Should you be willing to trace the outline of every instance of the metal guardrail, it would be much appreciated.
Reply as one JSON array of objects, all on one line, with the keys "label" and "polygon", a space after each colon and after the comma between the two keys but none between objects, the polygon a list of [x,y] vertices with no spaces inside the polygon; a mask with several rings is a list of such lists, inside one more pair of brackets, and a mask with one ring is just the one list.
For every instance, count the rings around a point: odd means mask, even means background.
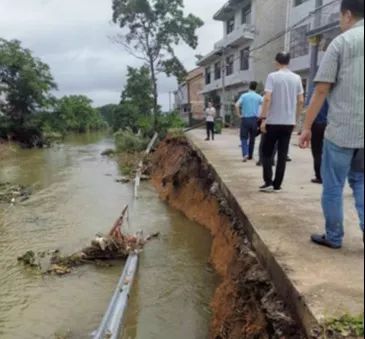
[{"label": "metal guardrail", "polygon": [[123,273],[121,277],[116,290],[109,305],[106,313],[98,330],[93,335],[93,339],[119,339],[123,325],[127,308],[129,297],[136,273],[138,266],[139,257],[136,253],[129,256],[124,268]]},{"label": "metal guardrail", "polygon": [[[138,166],[135,179],[134,194],[134,195],[137,200],[138,196],[138,190],[141,182],[141,178],[143,169],[143,160],[141,160]],[[149,155],[151,152],[153,147],[157,140],[159,136],[157,132],[156,132],[148,145],[146,150],[144,154]]]}]

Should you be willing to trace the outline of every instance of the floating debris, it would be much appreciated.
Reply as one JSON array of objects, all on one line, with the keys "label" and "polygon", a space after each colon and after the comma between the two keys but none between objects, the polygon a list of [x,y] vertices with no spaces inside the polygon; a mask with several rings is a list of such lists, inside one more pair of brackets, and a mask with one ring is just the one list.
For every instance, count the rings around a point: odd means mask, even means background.
[{"label": "floating debris", "polygon": [[[89,246],[69,256],[63,256],[59,251],[47,252],[40,252],[36,254],[32,251],[28,251],[17,260],[27,266],[38,268],[45,274],[53,274],[61,276],[71,273],[73,268],[87,264],[94,264],[100,266],[110,266],[105,264],[105,261],[120,259],[126,259],[130,253],[140,253],[147,242],[159,236],[159,233],[152,234],[144,238],[143,232],[139,232],[135,235],[122,234],[122,227],[127,215],[128,207],[127,205],[113,226],[110,232],[106,235],[98,234]],[[48,259],[44,266],[44,259]]]},{"label": "floating debris", "polygon": [[107,149],[100,154],[103,156],[110,157],[114,157],[116,155],[116,151],[113,149]]},{"label": "floating debris", "polygon": [[32,251],[28,251],[22,256],[18,257],[18,261],[23,263],[28,266],[33,267],[39,267],[39,265],[37,262],[37,258],[36,254]]},{"label": "floating debris", "polygon": [[131,182],[131,179],[128,177],[122,177],[120,178],[119,178],[115,180],[117,183],[121,183],[123,184]]},{"label": "floating debris", "polygon": [[9,183],[0,183],[0,203],[4,203],[15,204],[13,203],[23,202],[29,199],[32,193],[31,189],[21,185],[16,185]]}]

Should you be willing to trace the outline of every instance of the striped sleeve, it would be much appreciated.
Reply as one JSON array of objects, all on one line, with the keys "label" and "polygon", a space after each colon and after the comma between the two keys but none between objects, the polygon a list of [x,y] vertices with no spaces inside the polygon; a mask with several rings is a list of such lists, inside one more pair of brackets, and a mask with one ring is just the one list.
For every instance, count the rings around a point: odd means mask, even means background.
[{"label": "striped sleeve", "polygon": [[337,78],[339,70],[340,62],[340,50],[341,42],[338,38],[332,42],[324,56],[321,62],[321,64],[315,79],[315,82],[320,83],[320,82],[325,83],[331,83],[333,84],[337,82]]}]

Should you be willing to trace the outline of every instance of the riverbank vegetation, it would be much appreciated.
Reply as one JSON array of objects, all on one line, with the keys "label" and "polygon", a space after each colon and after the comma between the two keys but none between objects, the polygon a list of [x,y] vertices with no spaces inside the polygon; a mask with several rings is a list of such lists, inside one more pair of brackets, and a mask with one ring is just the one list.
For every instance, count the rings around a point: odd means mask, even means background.
[{"label": "riverbank vegetation", "polygon": [[158,132],[160,138],[164,138],[170,129],[181,129],[185,127],[185,123],[176,112],[172,112],[163,114],[160,107],[156,118],[153,114],[153,87],[150,78],[150,72],[147,67],[143,66],[139,68],[128,67],[126,86],[122,92],[121,97],[121,101],[119,105],[107,105],[99,108],[100,115],[102,116],[114,132],[116,148],[116,153],[137,153],[145,150],[154,133]]},{"label": "riverbank vegetation", "polygon": [[68,132],[83,132],[105,128],[106,124],[97,110],[92,107],[91,100],[84,96],[73,96],[57,99],[53,94],[57,87],[50,70],[49,66],[34,56],[30,50],[22,47],[21,42],[15,40],[11,41],[0,39],[0,139],[15,141],[27,147],[41,147],[54,139],[60,138]]}]

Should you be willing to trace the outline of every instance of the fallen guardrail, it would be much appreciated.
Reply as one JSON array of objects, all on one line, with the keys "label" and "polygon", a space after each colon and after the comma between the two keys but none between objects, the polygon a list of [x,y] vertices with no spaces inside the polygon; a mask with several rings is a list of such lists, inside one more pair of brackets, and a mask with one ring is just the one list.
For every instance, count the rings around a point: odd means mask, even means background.
[{"label": "fallen guardrail", "polygon": [[139,258],[137,254],[130,254],[124,268],[123,273],[118,283],[117,287],[99,328],[93,335],[93,339],[119,339],[121,334],[128,304],[129,297],[137,270]]}]

